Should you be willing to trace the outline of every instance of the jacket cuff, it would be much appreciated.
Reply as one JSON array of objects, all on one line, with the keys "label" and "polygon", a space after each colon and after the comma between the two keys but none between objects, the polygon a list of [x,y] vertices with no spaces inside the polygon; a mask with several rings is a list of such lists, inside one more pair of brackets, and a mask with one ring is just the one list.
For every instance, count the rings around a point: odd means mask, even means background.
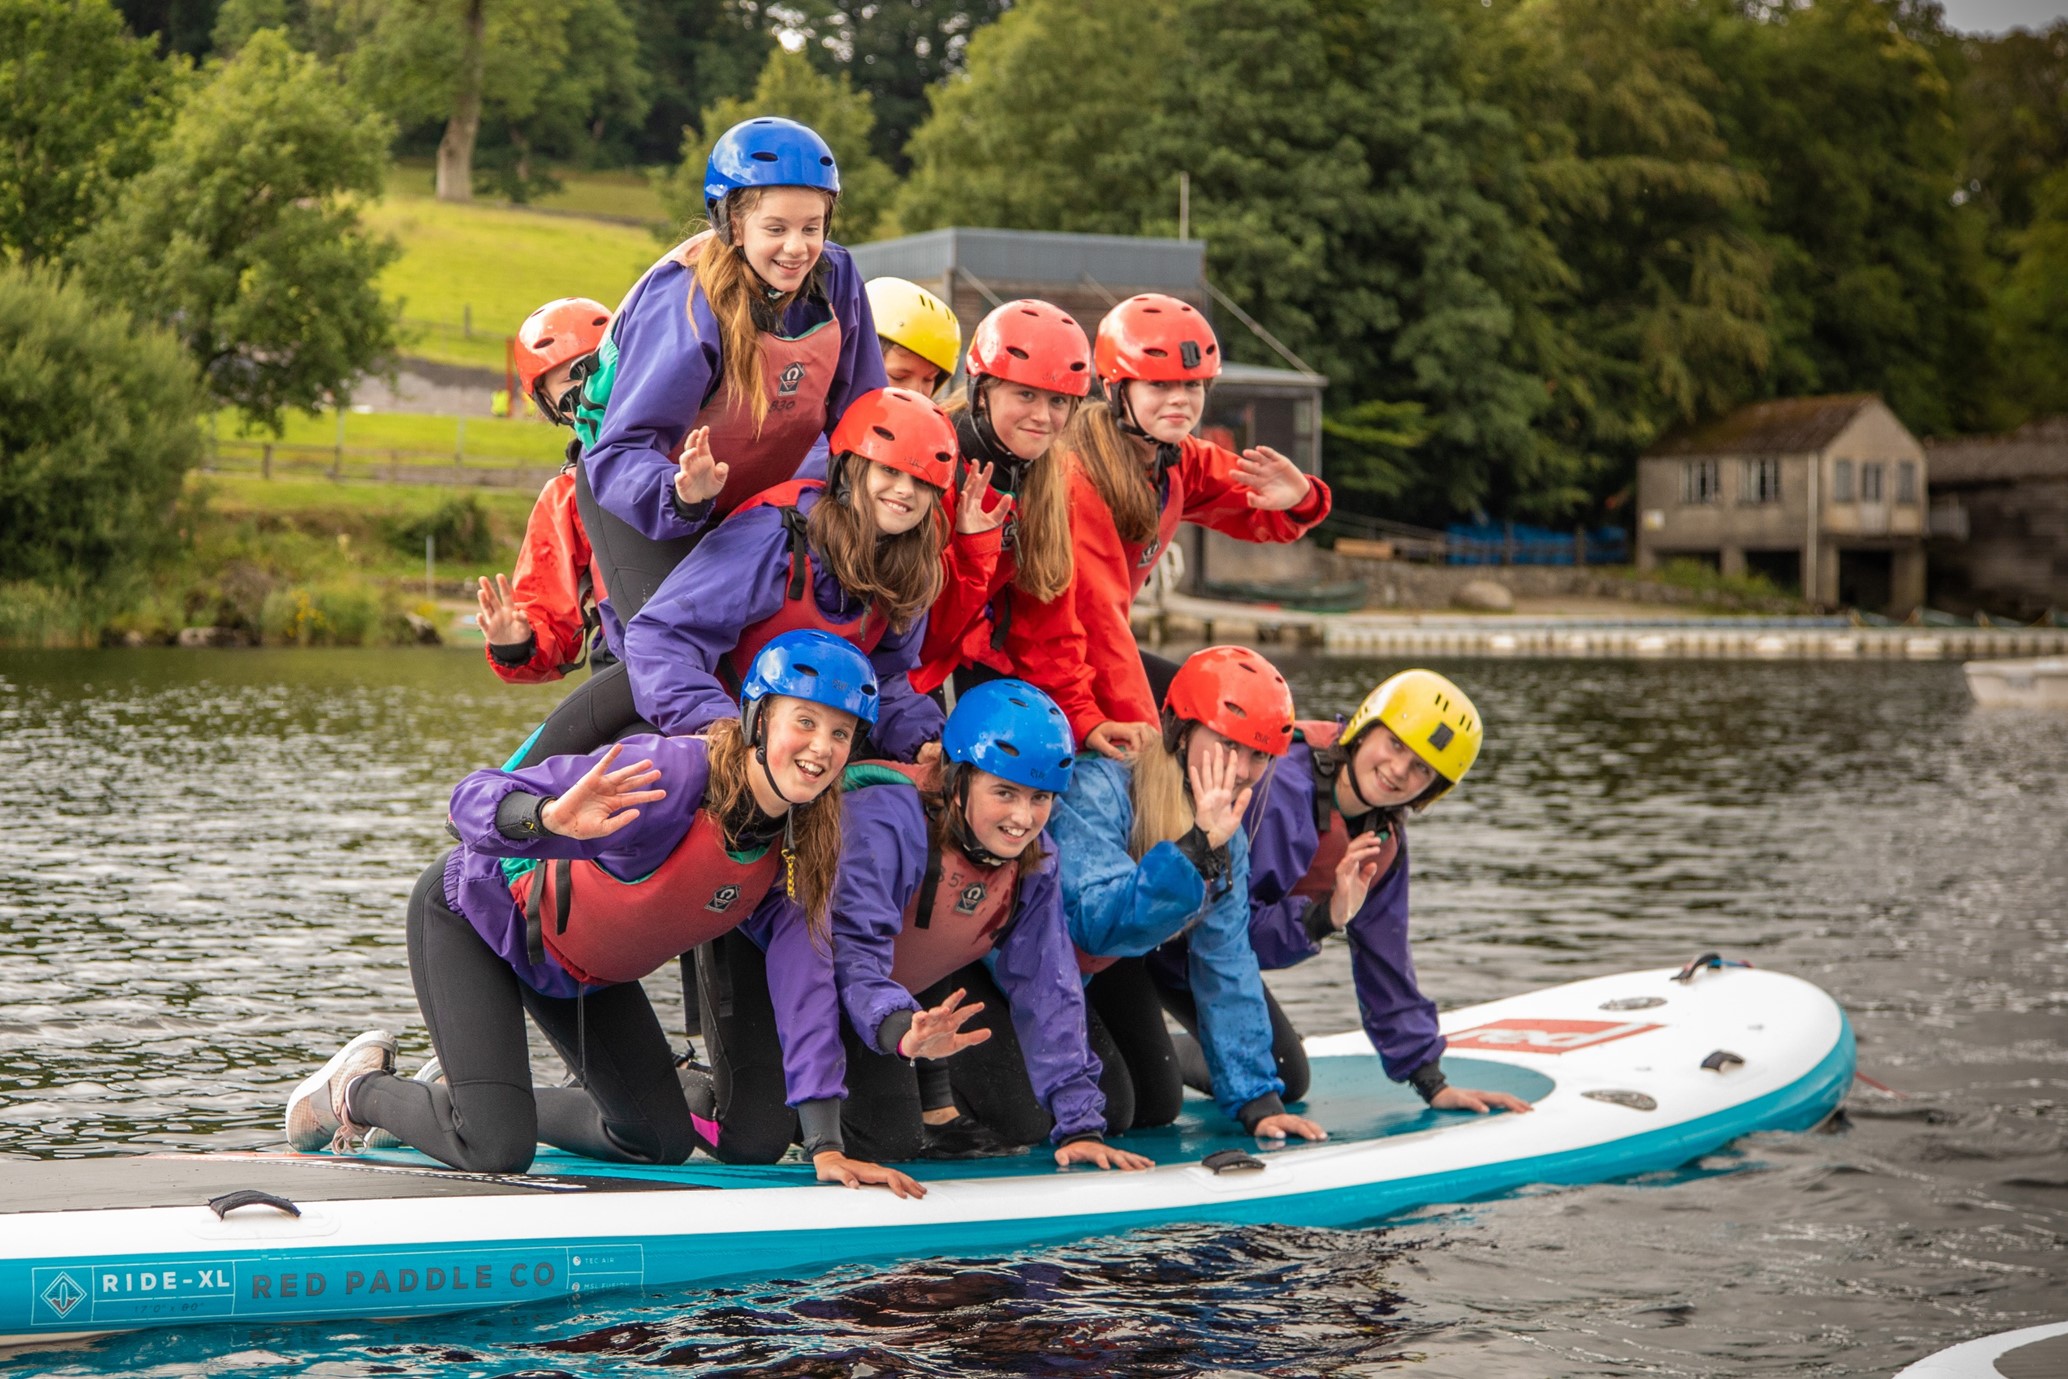
[{"label": "jacket cuff", "polygon": [[526,637],[520,643],[510,644],[487,643],[488,653],[497,664],[509,668],[520,668],[529,663],[536,651],[536,632],[527,632]]},{"label": "jacket cuff", "polygon": [[707,522],[711,514],[715,500],[708,499],[693,505],[683,502],[671,476],[667,484],[668,501],[670,509],[677,518],[694,528],[699,528]]},{"label": "jacket cuff", "polygon": [[844,1140],[841,1125],[841,1102],[833,1097],[802,1102],[796,1109],[800,1127],[800,1143],[807,1161],[819,1153],[830,1151],[844,1152]]},{"label": "jacket cuff", "polygon": [[1188,832],[1175,841],[1175,846],[1195,868],[1210,887],[1228,873],[1230,862],[1227,846],[1216,848],[1210,845],[1206,833],[1195,824]]},{"label": "jacket cuff", "polygon": [[1103,1132],[1091,1130],[1084,1130],[1064,1136],[1056,1140],[1056,1147],[1061,1148],[1079,1142],[1085,1142],[1104,1143]]},{"label": "jacket cuff", "polygon": [[1309,494],[1285,514],[1293,521],[1303,526],[1310,526],[1319,522],[1328,514],[1330,503],[1329,492],[1317,475],[1307,475],[1310,485]]},{"label": "jacket cuff", "polygon": [[901,1009],[892,1012],[878,1025],[876,1037],[876,1049],[885,1055],[897,1057],[899,1043],[912,1025],[914,1011]]},{"label": "jacket cuff", "polygon": [[1428,1103],[1449,1084],[1440,1067],[1440,1060],[1433,1059],[1409,1075],[1407,1081],[1424,1102]]},{"label": "jacket cuff", "polygon": [[526,841],[555,836],[542,819],[543,808],[553,798],[519,790],[507,794],[498,802],[495,823],[498,832],[511,841]]},{"label": "jacket cuff", "polygon": [[1267,1092],[1246,1104],[1236,1113],[1246,1132],[1254,1134],[1256,1126],[1269,1117],[1284,1114],[1284,1106],[1278,1092]]},{"label": "jacket cuff", "polygon": [[1301,918],[1301,923],[1310,941],[1318,946],[1326,939],[1336,932],[1329,914],[1330,899],[1309,899]]}]

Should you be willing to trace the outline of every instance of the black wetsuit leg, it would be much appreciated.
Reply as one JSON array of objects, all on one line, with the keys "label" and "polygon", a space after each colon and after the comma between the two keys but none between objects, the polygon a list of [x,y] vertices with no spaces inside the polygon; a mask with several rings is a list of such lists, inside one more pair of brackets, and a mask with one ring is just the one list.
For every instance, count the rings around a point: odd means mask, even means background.
[{"label": "black wetsuit leg", "polygon": [[[1190,990],[1173,988],[1157,982],[1158,993],[1164,1009],[1183,1026],[1186,1034],[1172,1036],[1185,1086],[1212,1095],[1212,1080],[1198,1036],[1199,1027],[1196,998]],[[1311,1068],[1300,1034],[1266,985],[1264,994],[1272,1031],[1272,1050],[1277,1073],[1285,1088],[1281,1099],[1288,1104],[1303,1100],[1311,1085]]]},{"label": "black wetsuit leg", "polygon": [[593,560],[620,626],[626,627],[676,567],[711,529],[707,527],[690,536],[665,540],[651,539],[603,507],[594,496],[583,460],[575,466],[575,494],[577,511],[591,546]]},{"label": "black wetsuit leg", "polygon": [[526,741],[511,765],[512,769],[533,766],[552,756],[588,754],[628,735],[658,731],[637,710],[626,665],[621,662],[599,671],[573,688],[555,707]]},{"label": "black wetsuit leg", "polygon": [[[972,964],[950,977],[943,995],[959,986],[967,991],[966,1002],[982,1002],[985,1008],[966,1025],[965,1030],[990,1029],[991,1039],[960,1052],[947,1062],[957,1105],[1005,1140],[1031,1146],[1048,1140],[1055,1121],[1034,1093],[1007,999],[981,964]],[[1122,1132],[1132,1123],[1134,1099],[1131,1075],[1102,1022],[1089,1018],[1087,1036],[1102,1066],[1100,1086],[1106,1100],[1106,1117],[1110,1134]]]},{"label": "black wetsuit leg", "polygon": [[1103,1023],[1131,1078],[1134,1100],[1132,1127],[1149,1129],[1175,1121],[1182,1107],[1183,1085],[1176,1054],[1164,1022],[1162,1006],[1143,958],[1127,958],[1116,962],[1093,977],[1086,990],[1088,1004]]},{"label": "black wetsuit leg", "polygon": [[893,1162],[921,1158],[923,1143],[921,1096],[917,1069],[906,1059],[865,1046],[844,1019],[841,1026],[846,1062],[847,1098],[842,1107],[843,1134],[848,1155],[873,1162]]},{"label": "black wetsuit leg", "polygon": [[699,1143],[716,1158],[729,1163],[772,1163],[783,1156],[798,1136],[797,1114],[788,1106],[781,1043],[767,982],[765,955],[752,941],[735,930],[699,947],[695,953],[701,990],[702,1028],[709,1068],[686,1067],[681,1074],[682,1092],[696,1118]]},{"label": "black wetsuit leg", "polygon": [[[423,873],[408,904],[407,941],[413,984],[447,1080],[442,1083],[421,1083],[382,1073],[355,1084],[351,1110],[357,1120],[389,1130],[406,1143],[457,1169],[511,1173],[529,1168],[539,1138],[594,1157],[633,1162],[679,1162],[692,1148],[689,1118],[676,1084],[665,1037],[637,983],[612,988],[580,1002],[544,997],[522,984],[513,971],[444,900],[442,860]],[[523,1020],[527,1009],[572,1067],[587,1046],[588,1088],[533,1089]]]}]

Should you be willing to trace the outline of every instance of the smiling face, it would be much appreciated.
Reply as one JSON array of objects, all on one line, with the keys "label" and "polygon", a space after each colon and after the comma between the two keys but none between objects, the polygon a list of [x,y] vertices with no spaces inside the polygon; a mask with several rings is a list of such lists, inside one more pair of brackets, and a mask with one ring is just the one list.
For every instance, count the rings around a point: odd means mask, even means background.
[{"label": "smiling face", "polygon": [[860,478],[859,498],[879,533],[885,536],[896,536],[912,530],[929,514],[938,492],[906,472],[868,460]]},{"label": "smiling face", "polygon": [[1202,415],[1206,386],[1204,380],[1193,379],[1171,382],[1133,380],[1126,383],[1127,399],[1137,424],[1155,441],[1166,444],[1177,444],[1193,431]]},{"label": "smiling face", "polygon": [[942,378],[942,371],[932,363],[905,347],[884,338],[881,342],[884,371],[889,386],[906,388],[929,397],[933,396]]},{"label": "smiling face", "polygon": [[[786,802],[799,805],[809,802],[838,781],[855,740],[858,720],[851,714],[810,701],[779,695],[762,704],[759,728],[766,751],[768,774]],[[766,813],[780,813],[758,788],[768,783],[759,772],[750,772],[750,780]]]},{"label": "smiling face", "polygon": [[1363,813],[1373,807],[1405,806],[1420,798],[1437,780],[1437,773],[1383,723],[1374,725],[1360,738],[1349,762],[1346,776],[1354,776],[1357,794],[1352,794],[1346,777],[1339,777],[1335,787],[1338,808],[1348,817]]},{"label": "smiling face", "polygon": [[992,378],[985,383],[984,398],[993,431],[1003,445],[1021,460],[1035,460],[1045,454],[1054,438],[1070,420],[1076,400],[1066,394]]},{"label": "smiling face", "polygon": [[826,193],[807,187],[774,187],[734,208],[734,237],[750,267],[770,287],[785,294],[798,291],[823,254],[830,201]]},{"label": "smiling face", "polygon": [[1235,754],[1238,774],[1236,789],[1238,793],[1260,781],[1273,760],[1271,755],[1263,751],[1236,743],[1201,723],[1194,723],[1186,740],[1185,761],[1188,780],[1195,769],[1203,769],[1209,752],[1215,747],[1225,748]]},{"label": "smiling face", "polygon": [[1008,859],[1018,858],[1046,827],[1053,809],[1054,796],[973,768],[970,772],[966,815],[972,835],[983,849],[998,857]]}]

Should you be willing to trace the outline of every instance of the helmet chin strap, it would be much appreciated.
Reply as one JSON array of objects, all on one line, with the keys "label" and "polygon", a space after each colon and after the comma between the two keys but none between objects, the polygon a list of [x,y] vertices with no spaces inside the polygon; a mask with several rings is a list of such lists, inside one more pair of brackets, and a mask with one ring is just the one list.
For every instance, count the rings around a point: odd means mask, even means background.
[{"label": "helmet chin strap", "polygon": [[1008,859],[999,856],[983,846],[976,838],[974,827],[968,816],[969,792],[969,774],[964,772],[956,787],[953,798],[947,802],[951,812],[948,820],[950,840],[975,866],[987,869],[1003,865]]},{"label": "helmet chin strap", "polygon": [[1180,448],[1176,444],[1159,440],[1144,429],[1135,416],[1126,381],[1115,386],[1119,404],[1116,425],[1122,434],[1149,443],[1155,447],[1156,479],[1159,485],[1165,473],[1180,461]]}]

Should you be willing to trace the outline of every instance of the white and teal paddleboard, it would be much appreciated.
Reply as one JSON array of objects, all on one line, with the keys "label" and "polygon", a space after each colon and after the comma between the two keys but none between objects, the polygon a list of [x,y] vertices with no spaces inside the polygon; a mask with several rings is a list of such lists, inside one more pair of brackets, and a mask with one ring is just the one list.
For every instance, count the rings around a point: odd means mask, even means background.
[{"label": "white and teal paddleboard", "polygon": [[1895,1379],[2063,1379],[2068,1376],[2068,1321],[2031,1327],[1973,1340],[1934,1354],[1901,1370]]},{"label": "white and teal paddleboard", "polygon": [[930,1190],[921,1202],[815,1184],[808,1166],[631,1168],[545,1152],[527,1175],[456,1174],[408,1152],[351,1156],[225,1153],[131,1156],[11,1164],[0,1187],[0,1345],[161,1326],[412,1315],[824,1268],[853,1261],[986,1254],[1171,1222],[1356,1225],[1426,1204],[1485,1197],[1535,1183],[1581,1183],[1676,1167],[1753,1131],[1809,1129],[1838,1106],[1854,1074],[1854,1041],[1842,1009],[1818,987],[1775,972],[1703,967],[1682,983],[1670,968],[1578,982],[1448,1013],[1446,1073],[1457,1084],[1512,1092],[1536,1104],[1530,1116],[1429,1112],[1408,1090],[1386,1082],[1361,1032],[1309,1040],[1314,1084],[1303,1110],[1331,1133],[1328,1142],[1263,1149],[1198,1099],[1174,1127],[1124,1137],[1160,1166],[1138,1174],[1055,1168],[1045,1149],[1018,1158],[910,1165]]}]

